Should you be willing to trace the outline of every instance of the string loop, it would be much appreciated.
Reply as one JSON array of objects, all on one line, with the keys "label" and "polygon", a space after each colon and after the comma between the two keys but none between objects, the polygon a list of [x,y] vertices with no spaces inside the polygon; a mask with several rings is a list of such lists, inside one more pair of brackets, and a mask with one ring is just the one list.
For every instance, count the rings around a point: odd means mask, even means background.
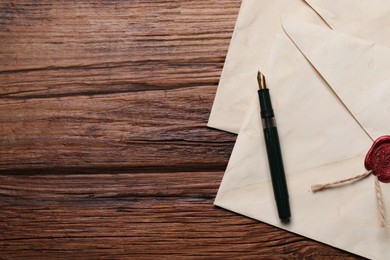
[{"label": "string loop", "polygon": [[[358,181],[363,179],[371,175],[373,171],[369,171],[362,174],[349,178],[323,184],[315,184],[311,186],[311,190],[313,193],[316,192],[323,190],[341,185],[348,184],[352,182]],[[385,218],[385,214],[383,200],[381,194],[380,184],[378,179],[375,175],[375,187],[377,200],[380,212],[381,218],[381,227],[385,227],[386,225]]]}]

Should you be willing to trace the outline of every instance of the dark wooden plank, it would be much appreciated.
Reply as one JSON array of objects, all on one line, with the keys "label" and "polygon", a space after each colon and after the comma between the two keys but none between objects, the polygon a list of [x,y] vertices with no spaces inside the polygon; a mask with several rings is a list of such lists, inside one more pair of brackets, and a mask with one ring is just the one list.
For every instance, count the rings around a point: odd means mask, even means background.
[{"label": "dark wooden plank", "polygon": [[46,97],[81,94],[91,94],[133,91],[141,89],[165,89],[190,86],[217,84],[231,35],[240,2],[239,0],[167,1],[163,0],[147,1],[68,1],[45,1],[0,1],[0,45],[0,80],[3,84],[0,94],[7,97]]},{"label": "dark wooden plank", "polygon": [[174,170],[188,168],[192,171],[204,169],[213,170],[223,170],[233,147],[234,135],[212,130],[205,128],[214,92],[214,87],[198,87],[181,89],[126,93],[97,96],[79,96],[44,99],[28,99],[24,100],[2,99],[0,106],[0,145],[0,169],[12,171],[26,169],[67,169],[71,168],[84,169],[109,168],[113,170],[130,169],[142,171],[164,167]]},{"label": "dark wooden plank", "polygon": [[115,257],[150,258],[161,257],[216,258],[240,256],[244,259],[300,259],[304,258],[331,259],[358,259],[339,250],[321,244],[215,207],[211,204],[222,176],[222,172],[200,172],[195,173],[102,174],[94,175],[34,175],[28,176],[0,175],[0,230],[0,240],[1,256],[8,258],[30,257],[35,258],[111,258]]}]

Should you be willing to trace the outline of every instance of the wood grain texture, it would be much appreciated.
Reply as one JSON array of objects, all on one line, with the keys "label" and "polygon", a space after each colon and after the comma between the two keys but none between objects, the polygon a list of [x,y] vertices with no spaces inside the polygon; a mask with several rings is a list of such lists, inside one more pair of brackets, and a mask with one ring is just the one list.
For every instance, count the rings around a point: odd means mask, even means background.
[{"label": "wood grain texture", "polygon": [[28,176],[0,175],[0,188],[2,195],[0,217],[8,221],[1,224],[2,236],[0,247],[5,258],[28,257],[51,257],[67,259],[84,255],[90,258],[119,258],[123,257],[142,258],[161,258],[180,257],[203,258],[238,257],[245,259],[300,259],[304,258],[331,259],[339,257],[345,259],[355,259],[346,253],[255,221],[214,207],[212,202],[222,176],[222,172],[174,173],[144,173],[84,175],[40,175]]},{"label": "wood grain texture", "polygon": [[177,171],[189,166],[195,170],[222,170],[230,154],[235,137],[226,133],[210,131],[204,127],[210,109],[237,11],[238,1],[226,1],[223,8],[218,8],[219,1],[105,1],[98,3],[91,1],[73,1],[69,3],[61,1],[9,1],[2,3],[0,32],[1,50],[0,79],[2,86],[0,90],[1,105],[0,170],[66,169],[73,168],[91,170],[102,167],[113,170],[140,168],[155,170],[164,164]]},{"label": "wood grain texture", "polygon": [[173,257],[199,259],[227,258],[258,259],[355,259],[359,258],[345,252],[215,207],[212,204],[234,143],[234,135],[206,128],[207,121],[241,1],[237,0],[104,0],[100,1],[82,0],[68,1],[30,0],[10,1],[0,0],[0,259],[116,259],[169,259]]}]

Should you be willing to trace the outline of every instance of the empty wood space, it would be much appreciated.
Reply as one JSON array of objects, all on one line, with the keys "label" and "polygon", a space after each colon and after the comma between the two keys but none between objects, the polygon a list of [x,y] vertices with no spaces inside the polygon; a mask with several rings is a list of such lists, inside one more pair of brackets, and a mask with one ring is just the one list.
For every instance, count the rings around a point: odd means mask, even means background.
[{"label": "empty wood space", "polygon": [[356,259],[357,257],[342,251],[213,206],[213,201],[237,136],[220,131],[208,129],[206,125],[241,2],[237,0],[108,0],[97,1],[87,0],[64,1],[40,0],[0,0],[0,259],[129,259],[212,258],[273,259]]}]

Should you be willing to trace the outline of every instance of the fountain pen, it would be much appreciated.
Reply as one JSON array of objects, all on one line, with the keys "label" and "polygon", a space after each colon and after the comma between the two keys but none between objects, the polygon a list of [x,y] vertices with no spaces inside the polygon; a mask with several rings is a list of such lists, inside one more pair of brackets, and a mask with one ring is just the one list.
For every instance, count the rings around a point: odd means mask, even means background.
[{"label": "fountain pen", "polygon": [[272,106],[269,90],[266,85],[265,76],[259,71],[257,77],[259,88],[258,93],[260,104],[260,109],[263,127],[263,131],[264,135],[267,154],[273,189],[279,218],[284,222],[288,222],[291,216],[290,209],[288,192],[281,151],[277,128],[276,125],[274,113]]}]

